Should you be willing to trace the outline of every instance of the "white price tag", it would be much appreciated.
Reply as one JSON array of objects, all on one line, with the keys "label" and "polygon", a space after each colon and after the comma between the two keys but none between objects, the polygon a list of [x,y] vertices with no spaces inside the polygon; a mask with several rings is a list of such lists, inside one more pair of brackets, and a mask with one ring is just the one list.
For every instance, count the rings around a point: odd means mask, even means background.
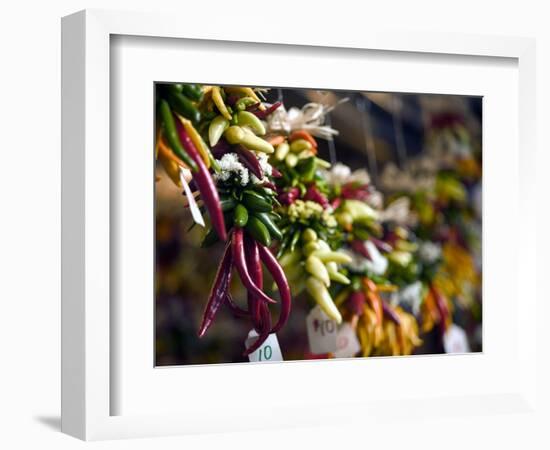
[{"label": "white price tag", "polygon": [[337,351],[337,323],[331,319],[321,310],[319,306],[317,306],[311,310],[306,319],[307,333],[311,354],[322,354]]},{"label": "white price tag", "polygon": [[[254,352],[248,355],[250,362],[279,361],[283,361],[283,359],[276,334],[270,334],[264,343]],[[246,348],[250,347],[255,342],[258,337],[257,333],[253,328],[249,333],[245,343]]]},{"label": "white price tag", "polygon": [[444,349],[446,353],[466,353],[470,352],[470,350],[466,333],[462,328],[454,324],[452,324],[447,330],[443,338],[443,343]]},{"label": "white price tag", "polygon": [[347,358],[355,356],[359,352],[361,348],[358,339],[354,330],[349,323],[343,323],[338,331],[337,336],[337,349],[334,355],[337,358]]}]

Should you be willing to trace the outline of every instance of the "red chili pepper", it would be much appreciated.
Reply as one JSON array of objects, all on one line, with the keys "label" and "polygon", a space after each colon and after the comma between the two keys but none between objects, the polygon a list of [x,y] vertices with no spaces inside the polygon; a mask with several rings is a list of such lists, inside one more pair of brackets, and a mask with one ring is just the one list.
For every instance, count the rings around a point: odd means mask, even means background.
[{"label": "red chili pepper", "polygon": [[364,312],[364,308],[366,301],[366,297],[363,291],[355,291],[351,293],[347,299],[347,303],[349,307],[354,315],[361,316]]},{"label": "red chili pepper", "polygon": [[377,249],[383,252],[391,252],[393,247],[389,244],[379,239],[372,237],[368,238],[374,245]]},{"label": "red chili pepper", "polygon": [[243,355],[246,356],[252,353],[258,349],[267,339],[269,337],[271,325],[271,318],[270,314],[269,309],[266,303],[259,303],[261,312],[261,329],[258,337],[254,343],[248,348],[244,351]]},{"label": "red chili pepper", "polygon": [[278,199],[281,204],[285,205],[289,205],[295,202],[298,198],[300,194],[300,190],[296,187],[292,187],[287,191],[280,194],[279,193]]},{"label": "red chili pepper", "polygon": [[180,120],[176,118],[175,120],[178,132],[183,145],[190,156],[197,165],[199,170],[194,175],[194,179],[200,191],[204,203],[209,213],[212,224],[217,233],[220,240],[227,241],[227,235],[223,213],[221,207],[219,196],[214,182],[209,172],[193,142],[185,130]]},{"label": "red chili pepper", "polygon": [[384,301],[382,301],[382,305],[384,314],[384,316],[386,316],[397,325],[401,324],[400,318],[392,307]]},{"label": "red chili pepper", "polygon": [[292,302],[289,284],[283,269],[278,262],[276,258],[268,248],[258,243],[259,254],[262,261],[271,274],[277,286],[281,300],[281,310],[279,319],[271,331],[273,333],[274,333],[281,329],[286,323],[290,314]]},{"label": "red chili pepper", "polygon": [[275,178],[281,178],[282,176],[282,174],[276,167],[272,166],[272,177]]},{"label": "red chili pepper", "polygon": [[263,187],[266,187],[274,191],[275,192],[277,192],[277,188],[275,184],[273,182],[269,181],[264,181],[262,184]]},{"label": "red chili pepper", "polygon": [[339,207],[342,201],[342,198],[340,197],[336,197],[338,198],[334,198],[331,203],[332,208],[335,210]]},{"label": "red chili pepper", "polygon": [[293,132],[292,132],[290,136],[289,137],[289,141],[292,142],[295,140],[300,139],[306,140],[308,142],[316,149],[318,145],[316,141],[310,133],[304,130],[298,130]]},{"label": "red chili pepper", "polygon": [[329,207],[329,202],[325,195],[322,194],[316,187],[312,185],[312,186],[308,187],[308,188],[304,197],[305,200],[309,200],[321,204],[325,209],[328,205]]},{"label": "red chili pepper", "polygon": [[254,153],[243,146],[239,144],[239,145],[234,146],[234,150],[236,151],[238,158],[244,165],[247,169],[251,171],[257,178],[261,180],[264,176],[263,171],[257,158]]},{"label": "red chili pepper", "polygon": [[209,298],[203,314],[202,322],[199,328],[198,336],[202,337],[211,325],[217,312],[224,301],[229,287],[229,283],[231,275],[232,261],[231,245],[227,244],[222,260],[218,268],[216,276],[210,292]]},{"label": "red chili pepper", "polygon": [[367,248],[365,244],[362,240],[353,240],[351,243],[351,248],[357,253],[358,253],[367,259],[372,260],[370,253]]},{"label": "red chili pepper", "polygon": [[253,281],[248,271],[245,258],[243,238],[243,228],[234,227],[232,234],[232,243],[233,261],[238,273],[245,288],[259,299],[268,303],[276,303],[276,301],[272,299],[263,292]]},{"label": "red chili pepper", "polygon": [[264,119],[272,113],[282,105],[282,102],[275,102],[274,104],[262,111],[260,110],[252,111],[258,118],[263,119]]},{"label": "red chili pepper", "polygon": [[[257,242],[246,234],[244,236],[244,244],[245,258],[251,279],[260,289],[263,289],[263,275]],[[247,294],[248,307],[251,314],[254,327],[259,334],[262,329],[261,303],[250,291]]]},{"label": "red chili pepper", "polygon": [[231,146],[224,138],[220,139],[216,145],[211,148],[211,152],[214,157],[218,159],[219,159],[224,155],[232,151],[232,147]]}]

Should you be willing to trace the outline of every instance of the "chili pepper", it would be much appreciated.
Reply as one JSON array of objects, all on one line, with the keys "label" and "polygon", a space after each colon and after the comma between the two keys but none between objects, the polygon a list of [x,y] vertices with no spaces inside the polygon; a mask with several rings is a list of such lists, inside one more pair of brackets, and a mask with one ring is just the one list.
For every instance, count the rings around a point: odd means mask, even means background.
[{"label": "chili pepper", "polygon": [[234,147],[234,149],[236,152],[239,159],[243,164],[249,170],[259,179],[263,179],[264,175],[263,171],[261,167],[258,159],[253,152],[249,150],[240,144]]},{"label": "chili pepper", "polygon": [[284,205],[289,205],[293,203],[298,199],[300,192],[300,191],[297,187],[292,187],[286,192],[284,192],[278,196],[279,201]]},{"label": "chili pepper", "polygon": [[283,103],[278,101],[273,104],[264,110],[256,111],[254,113],[258,118],[263,119],[264,119],[272,113],[282,105],[282,104]]},{"label": "chili pepper", "polygon": [[215,157],[219,159],[225,154],[228,153],[232,151],[232,146],[226,141],[222,139],[221,138],[216,145],[212,147],[212,152]]},{"label": "chili pepper", "polygon": [[182,186],[180,178],[180,166],[172,159],[167,158],[164,153],[160,153],[158,158],[162,165],[165,171],[168,176],[177,187],[181,187]]},{"label": "chili pepper", "polygon": [[220,205],[221,209],[223,212],[227,212],[233,209],[237,206],[237,201],[232,197],[226,197],[228,198],[224,198],[220,199]]},{"label": "chili pepper", "polygon": [[270,175],[274,178],[281,178],[283,176],[282,174],[276,167],[272,166],[272,175]]},{"label": "chili pepper", "polygon": [[271,317],[267,305],[262,302],[259,306],[261,317],[261,327],[258,338],[256,340],[249,348],[245,349],[243,355],[247,356],[257,350],[266,341],[269,336],[271,327]]},{"label": "chili pepper", "polygon": [[[245,259],[252,281],[261,289],[263,289],[263,275],[259,253],[258,246],[255,240],[248,237],[247,238],[246,233],[243,237],[244,245]],[[251,312],[251,316],[253,321],[254,327],[259,334],[262,330],[262,304],[266,304],[264,302],[260,302],[251,292],[247,292],[248,307]]]},{"label": "chili pepper", "polygon": [[313,185],[308,188],[306,193],[304,197],[304,200],[309,200],[318,203],[324,207],[322,208],[326,208],[329,204],[328,200],[325,195],[324,195]]},{"label": "chili pepper", "polygon": [[255,239],[265,245],[269,247],[271,244],[271,236],[269,231],[262,221],[252,214],[248,219],[246,226],[247,232]]},{"label": "chili pepper", "polygon": [[243,193],[242,197],[242,201],[245,206],[249,209],[256,212],[269,212],[273,209],[270,201],[263,196],[253,191],[248,190]]},{"label": "chili pepper", "polygon": [[447,329],[447,322],[449,315],[449,311],[444,298],[436,287],[432,283],[429,288],[429,289],[435,301],[435,304],[440,317],[439,326],[440,324],[441,333],[444,334]]},{"label": "chili pepper", "polygon": [[342,201],[343,200],[339,197],[332,199],[331,203],[330,203],[333,209],[334,210],[338,209]]},{"label": "chili pepper", "polygon": [[383,316],[383,307],[381,298],[378,294],[376,285],[373,281],[368,278],[363,278],[363,285],[367,290],[366,295],[371,307],[375,313],[377,319],[377,323],[381,324]]},{"label": "chili pepper", "polygon": [[294,153],[298,153],[304,150],[311,150],[313,147],[309,142],[303,139],[299,139],[292,142],[291,141],[290,147],[290,151]]},{"label": "chili pepper", "polygon": [[328,317],[334,320],[339,324],[342,322],[342,317],[334,303],[325,285],[315,277],[311,276],[306,280],[306,288],[309,293]]},{"label": "chili pepper", "polygon": [[275,192],[277,191],[277,189],[276,185],[272,182],[268,180],[264,181],[263,181],[261,185],[263,187],[268,188]]},{"label": "chili pepper", "polygon": [[334,262],[340,264],[347,264],[351,262],[352,258],[347,254],[342,252],[328,250],[317,250],[312,253],[312,255],[320,259],[323,263],[330,262]]},{"label": "chili pepper", "polygon": [[338,266],[336,262],[330,261],[326,263],[326,267],[329,274],[330,279],[337,282],[341,284],[347,285],[351,283],[351,281],[344,275],[338,271]]},{"label": "chili pepper", "polygon": [[294,168],[298,162],[298,158],[296,154],[290,153],[285,157],[285,164],[290,168]]},{"label": "chili pepper", "polygon": [[263,213],[255,212],[254,217],[258,218],[265,226],[268,230],[271,236],[272,237],[277,240],[282,240],[283,236],[280,230],[267,213]]},{"label": "chili pepper", "polygon": [[302,237],[304,241],[308,242],[317,241],[318,237],[316,232],[312,228],[308,228],[302,233]]},{"label": "chili pepper", "polygon": [[384,314],[386,316],[397,325],[401,325],[401,321],[399,317],[393,308],[389,305],[386,302],[382,301],[382,305]]},{"label": "chili pepper", "polygon": [[304,140],[310,143],[312,147],[316,149],[318,145],[316,141],[310,133],[304,130],[297,130],[293,132],[292,132],[290,136],[289,137],[289,141],[292,142],[298,140]]},{"label": "chili pepper", "polygon": [[312,255],[310,255],[306,260],[305,267],[306,271],[321,281],[322,281],[325,286],[330,286],[330,278],[327,270],[325,266],[320,259]]},{"label": "chili pepper", "polygon": [[292,302],[289,285],[284,272],[281,266],[275,257],[269,249],[262,245],[258,245],[260,256],[261,259],[270,273],[277,286],[281,300],[281,312],[278,320],[270,332],[275,333],[281,329],[286,323],[290,314]]},{"label": "chili pepper", "polygon": [[201,86],[200,85],[192,84],[181,84],[181,93],[191,99],[197,101],[201,101],[203,97],[203,91]]},{"label": "chili pepper", "polygon": [[203,200],[209,213],[212,224],[221,240],[224,241],[227,239],[227,234],[223,215],[217,190],[215,185],[209,172],[201,158],[194,144],[181,123],[176,123],[177,128],[181,141],[200,170],[195,174],[194,179],[198,186]]},{"label": "chili pepper", "polygon": [[350,294],[347,300],[348,307],[349,307],[354,315],[360,316],[363,314],[366,301],[365,295],[360,289],[359,291],[355,291]]},{"label": "chili pepper", "polygon": [[265,135],[266,131],[265,127],[261,120],[253,114],[247,111],[241,111],[236,114],[239,126],[247,126],[257,135]]},{"label": "chili pepper", "polygon": [[159,110],[164,129],[164,133],[173,152],[195,172],[198,170],[197,165],[185,150],[178,136],[175,120],[169,105],[164,99],[161,99],[159,103]]},{"label": "chili pepper", "polygon": [[379,239],[373,237],[369,237],[369,240],[374,244],[377,249],[383,252],[391,252],[393,247],[389,244]]},{"label": "chili pepper", "polygon": [[278,146],[286,141],[286,138],[282,135],[273,135],[275,136],[270,136],[265,139],[269,142],[269,143],[275,147]]},{"label": "chili pepper", "polygon": [[172,86],[171,84],[167,89],[169,102],[174,111],[190,120],[194,123],[199,123],[201,119],[201,115],[199,110],[195,106],[190,99],[189,99]]},{"label": "chili pepper", "polygon": [[222,99],[221,91],[219,86],[212,86],[212,99],[217,108],[220,113],[225,118],[231,122],[232,116],[224,102],[223,97]]},{"label": "chili pepper", "polygon": [[243,111],[249,106],[257,104],[256,100],[254,98],[250,97],[242,97],[235,102],[235,108],[239,111]]},{"label": "chili pepper", "polygon": [[237,126],[230,126],[224,133],[225,137],[230,144],[241,144],[250,150],[252,150],[269,154],[274,152],[273,146],[266,141],[256,135],[251,131],[246,128],[244,128]]},{"label": "chili pepper", "polygon": [[300,230],[297,230],[292,237],[291,241],[290,242],[290,251],[293,252],[300,238],[301,232]]},{"label": "chili pepper", "polygon": [[225,295],[229,286],[229,280],[231,272],[232,258],[231,246],[227,244],[213,284],[210,293],[208,301],[204,311],[202,321],[199,329],[198,336],[202,337],[210,326],[219,308],[225,299]]},{"label": "chili pepper", "polygon": [[220,139],[224,132],[229,126],[229,122],[223,115],[218,115],[211,121],[209,126],[208,133],[209,141],[211,146],[217,145]]},{"label": "chili pepper", "polygon": [[239,228],[234,228],[232,234],[232,244],[233,260],[242,282],[246,289],[253,294],[260,300],[270,303],[275,303],[277,302],[268,296],[253,282],[247,269],[244,251],[243,236],[243,229]]},{"label": "chili pepper", "polygon": [[249,218],[248,210],[243,205],[239,203],[235,208],[234,211],[234,225],[238,227],[242,227],[246,226],[247,223]]},{"label": "chili pepper", "polygon": [[186,164],[178,158],[168,146],[162,136],[157,139],[157,156],[165,155],[163,156],[171,160],[179,166],[186,168]]},{"label": "chili pepper", "polygon": [[[297,169],[301,173],[301,177],[304,182],[311,182],[313,179],[316,171],[316,167],[315,158],[311,157],[301,161]],[[328,205],[328,199],[327,202]]]},{"label": "chili pepper", "polygon": [[210,151],[204,142],[202,138],[190,121],[180,116],[178,116],[186,131],[190,138],[193,142],[208,169],[211,165],[212,157]]},{"label": "chili pepper", "polygon": [[283,142],[277,145],[275,152],[275,158],[280,161],[284,161],[289,152],[290,148],[290,147],[288,143],[283,141]]}]

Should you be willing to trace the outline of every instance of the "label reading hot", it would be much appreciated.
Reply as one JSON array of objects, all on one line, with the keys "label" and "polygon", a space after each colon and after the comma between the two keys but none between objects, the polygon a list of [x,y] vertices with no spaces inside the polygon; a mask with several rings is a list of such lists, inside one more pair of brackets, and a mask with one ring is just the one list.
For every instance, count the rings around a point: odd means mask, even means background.
[{"label": "label reading hot", "polygon": [[316,307],[311,310],[306,319],[307,333],[311,353],[316,354],[322,354],[337,351],[337,332],[338,330],[336,322],[328,317],[317,305]]}]

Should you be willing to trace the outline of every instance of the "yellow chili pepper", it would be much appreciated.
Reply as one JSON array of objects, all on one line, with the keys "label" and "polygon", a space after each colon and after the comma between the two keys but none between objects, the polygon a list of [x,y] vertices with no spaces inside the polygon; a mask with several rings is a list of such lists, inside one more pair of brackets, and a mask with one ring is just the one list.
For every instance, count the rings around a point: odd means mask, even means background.
[{"label": "yellow chili pepper", "polygon": [[342,322],[342,316],[335,305],[329,292],[323,283],[313,276],[307,278],[306,284],[306,288],[309,293],[328,317],[334,320],[339,324]]},{"label": "yellow chili pepper", "polygon": [[212,86],[212,99],[219,111],[227,120],[231,120],[233,118],[232,117],[223,100],[221,94],[220,87],[216,86]]},{"label": "yellow chili pepper", "polygon": [[204,142],[202,138],[193,125],[189,120],[182,117],[183,116],[178,115],[177,117],[181,122],[189,136],[191,140],[197,149],[207,168],[210,168],[212,159],[210,151]]}]

